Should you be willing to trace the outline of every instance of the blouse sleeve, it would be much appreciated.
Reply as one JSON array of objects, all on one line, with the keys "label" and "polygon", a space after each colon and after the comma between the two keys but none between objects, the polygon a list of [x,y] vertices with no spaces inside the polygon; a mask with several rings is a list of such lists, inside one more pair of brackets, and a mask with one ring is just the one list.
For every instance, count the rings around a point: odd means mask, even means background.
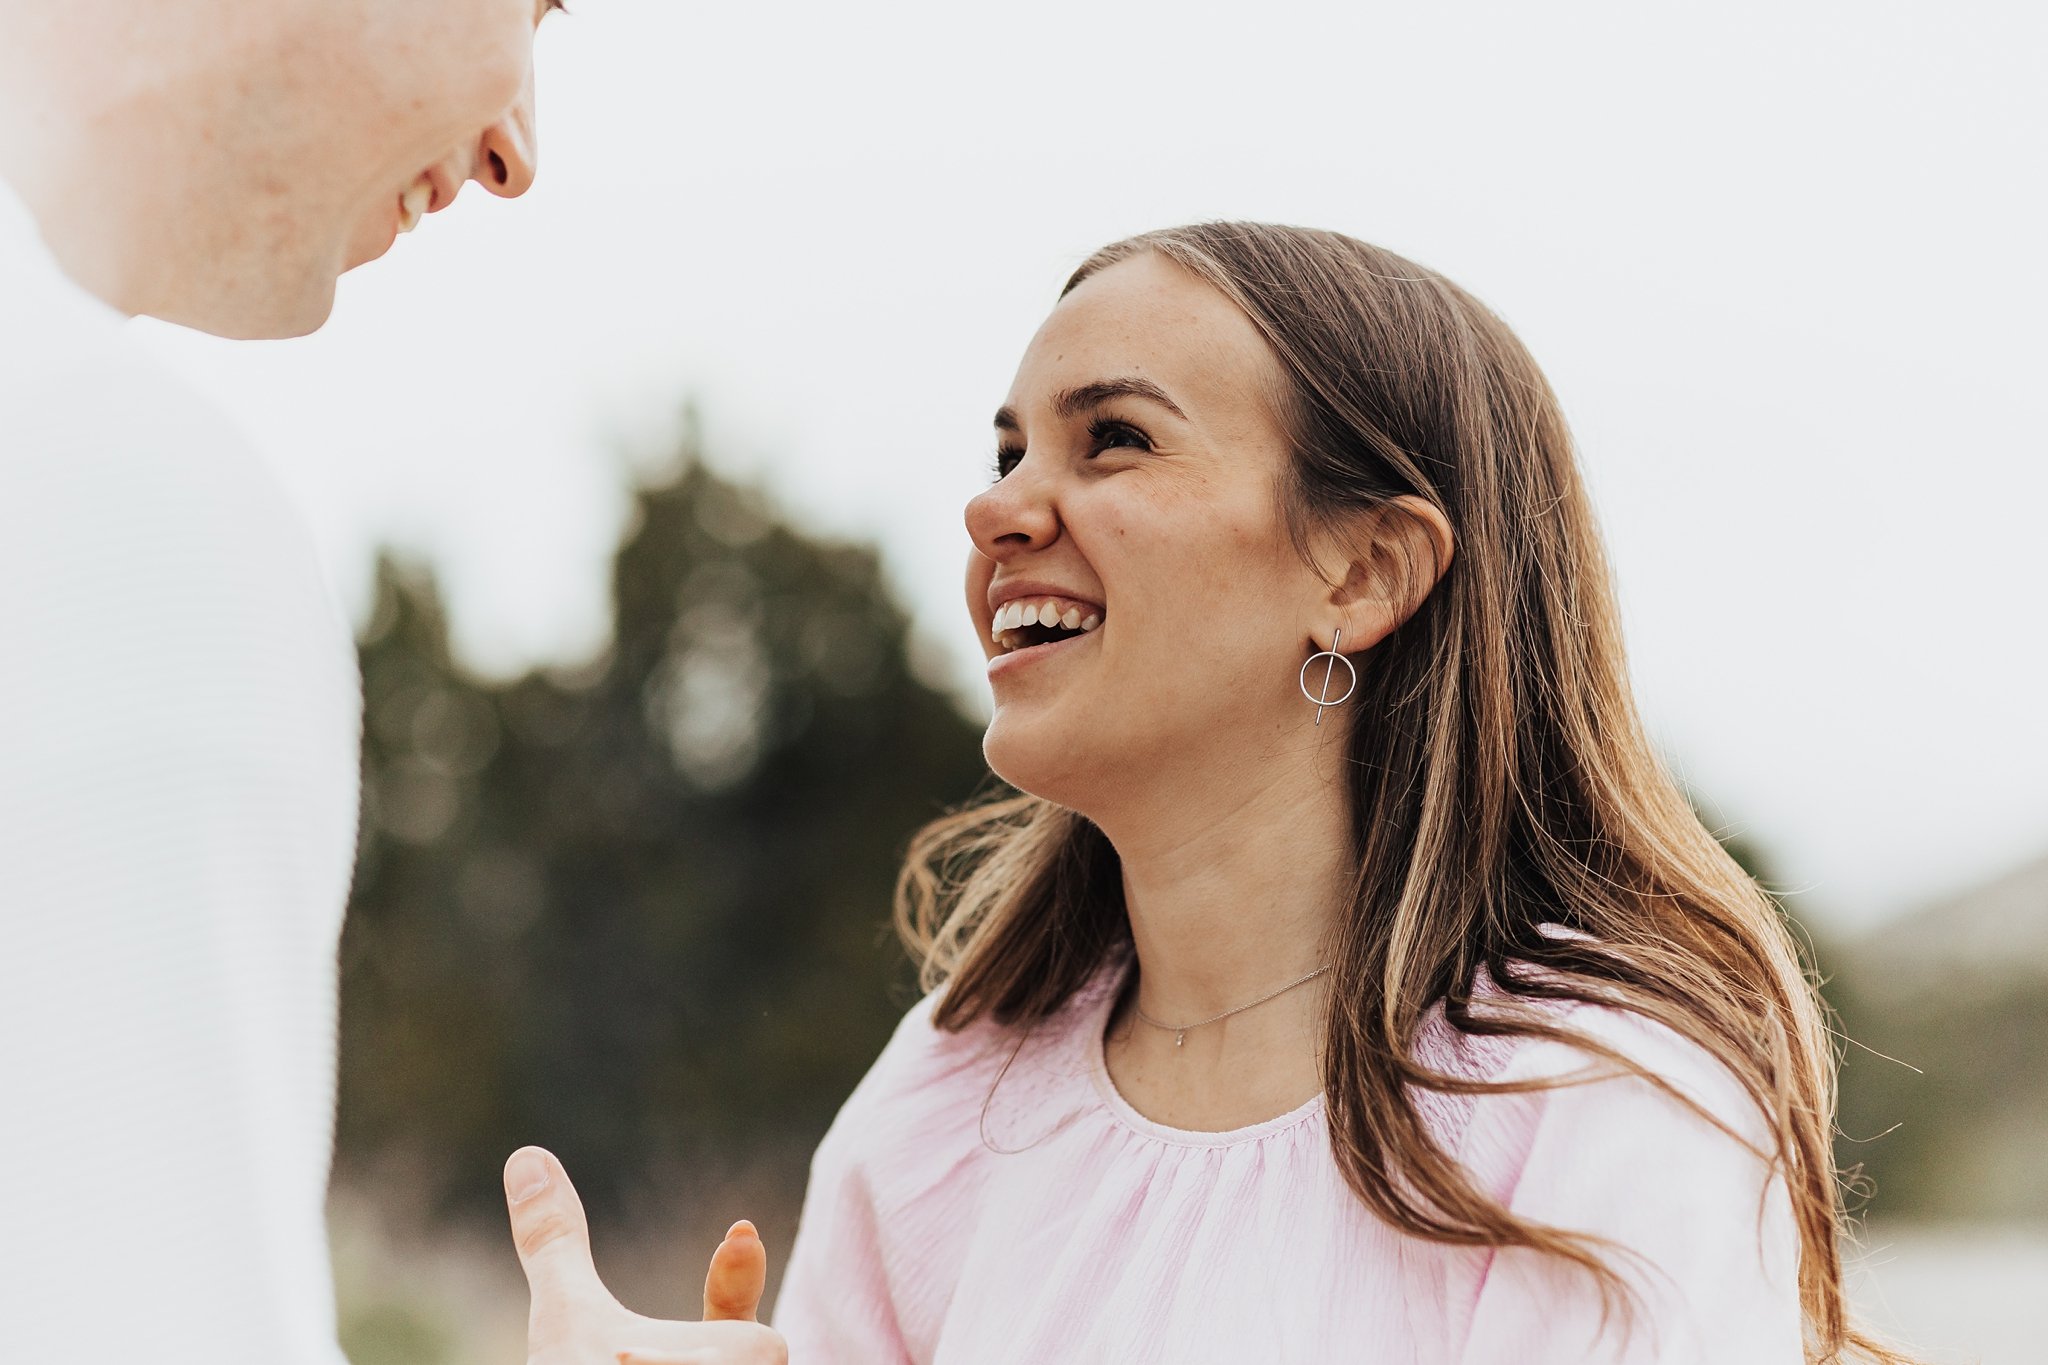
[{"label": "blouse sleeve", "polygon": [[796,1240],[777,1300],[774,1325],[787,1341],[792,1365],[908,1365],[912,1358],[897,1323],[884,1272],[884,1253],[875,1203],[857,1162],[838,1133],[830,1134],[815,1155]]},{"label": "blouse sleeve", "polygon": [[[1512,1248],[1495,1251],[1482,1274],[1461,1359],[1464,1365],[1542,1365],[1599,1361],[1611,1365],[1801,1365],[1804,1359],[1798,1276],[1799,1241],[1786,1186],[1761,1157],[1657,1086],[1569,1046],[1545,1041],[1527,1045],[1497,1079],[1535,1079],[1591,1070],[1594,1079],[1549,1090],[1482,1097],[1463,1143],[1466,1165],[1521,1218],[1603,1239],[1601,1257],[1631,1291],[1635,1305],[1603,1320],[1600,1289],[1588,1273],[1554,1255]],[[1766,1124],[1733,1075],[1702,1050],[1661,1026],[1623,1012],[1584,1008],[1570,1022],[1669,1081],[1748,1141],[1769,1151]]]},{"label": "blouse sleeve", "polygon": [[919,1267],[892,1264],[892,1255],[902,1232],[902,1168],[946,1164],[923,1160],[921,1143],[930,1129],[931,1080],[934,1034],[928,1022],[934,1001],[929,996],[906,1014],[888,1045],[839,1112],[814,1156],[798,1231],[777,1300],[773,1324],[788,1343],[792,1365],[905,1365],[917,1358],[895,1300],[901,1279],[922,1280]]}]

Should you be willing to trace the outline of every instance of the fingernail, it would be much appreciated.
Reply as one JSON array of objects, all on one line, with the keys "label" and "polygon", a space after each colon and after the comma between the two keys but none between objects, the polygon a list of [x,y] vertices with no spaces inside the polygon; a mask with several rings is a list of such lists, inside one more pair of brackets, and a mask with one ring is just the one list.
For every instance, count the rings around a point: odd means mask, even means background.
[{"label": "fingernail", "polygon": [[505,1187],[511,1204],[520,1204],[540,1193],[549,1183],[550,1175],[545,1157],[538,1149],[527,1148],[515,1153],[508,1163],[505,1172]]},{"label": "fingernail", "polygon": [[758,1239],[758,1233],[753,1224],[747,1220],[741,1220],[734,1223],[725,1236],[729,1239],[744,1234]]}]

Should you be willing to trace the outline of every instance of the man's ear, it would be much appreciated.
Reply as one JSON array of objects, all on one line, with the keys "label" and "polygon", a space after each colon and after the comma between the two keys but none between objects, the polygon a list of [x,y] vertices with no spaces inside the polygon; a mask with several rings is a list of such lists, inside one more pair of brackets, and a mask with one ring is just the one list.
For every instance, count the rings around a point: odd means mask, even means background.
[{"label": "man's ear", "polygon": [[1341,629],[1343,653],[1367,649],[1384,639],[1418,610],[1451,564],[1455,543],[1447,516],[1434,504],[1414,495],[1402,495],[1358,514],[1351,525],[1333,531],[1325,538],[1326,552],[1318,560],[1338,572],[1324,576],[1328,589],[1310,633],[1320,649],[1329,649],[1332,629]]}]

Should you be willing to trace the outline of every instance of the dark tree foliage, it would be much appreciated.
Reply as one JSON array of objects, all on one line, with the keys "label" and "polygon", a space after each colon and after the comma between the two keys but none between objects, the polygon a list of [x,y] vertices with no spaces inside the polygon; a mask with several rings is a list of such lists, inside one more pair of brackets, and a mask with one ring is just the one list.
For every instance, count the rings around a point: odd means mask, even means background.
[{"label": "dark tree foliage", "polygon": [[366,701],[364,843],[343,945],[342,1067],[337,1169],[344,1179],[400,1170],[438,1212],[498,1213],[500,1164],[516,1145],[538,1141],[561,1154],[595,1216],[617,1216],[678,1171],[725,1172],[780,1155],[800,1174],[801,1164],[913,995],[908,969],[886,926],[893,875],[910,831],[985,780],[976,729],[906,668],[907,618],[886,591],[873,549],[808,539],[781,522],[758,496],[712,475],[688,453],[672,481],[642,489],[613,573],[615,642],[603,658],[571,675],[540,671],[504,684],[471,678],[453,658],[434,579],[387,558],[379,566],[375,615],[360,644]]}]

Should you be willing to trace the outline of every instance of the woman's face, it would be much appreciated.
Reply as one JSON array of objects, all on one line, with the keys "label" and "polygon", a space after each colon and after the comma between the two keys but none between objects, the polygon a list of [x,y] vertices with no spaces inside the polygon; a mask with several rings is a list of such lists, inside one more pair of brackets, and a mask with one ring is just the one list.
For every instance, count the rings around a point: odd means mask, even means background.
[{"label": "woman's face", "polygon": [[1285,383],[1278,363],[1247,317],[1216,290],[1165,258],[1148,252],[1098,272],[1063,299],[1030,343],[996,423],[998,480],[968,503],[964,517],[975,546],[968,569],[968,605],[989,662],[994,712],[983,746],[992,769],[1014,786],[1097,817],[1141,776],[1149,783],[1258,782],[1260,765],[1313,719],[1296,681],[1314,630],[1327,640],[1327,587],[1301,560],[1286,532],[1280,491],[1291,449],[1274,404]]}]

